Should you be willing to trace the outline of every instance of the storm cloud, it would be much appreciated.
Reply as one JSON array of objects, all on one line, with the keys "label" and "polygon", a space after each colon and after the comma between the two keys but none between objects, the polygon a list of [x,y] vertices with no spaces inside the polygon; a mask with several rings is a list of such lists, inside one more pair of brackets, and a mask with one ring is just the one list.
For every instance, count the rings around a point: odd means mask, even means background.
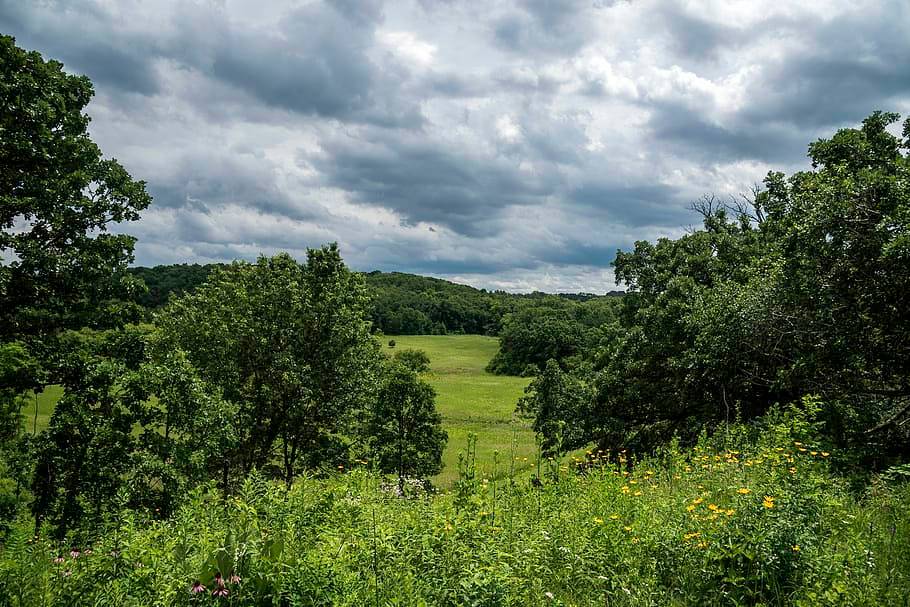
[{"label": "storm cloud", "polygon": [[746,192],[770,170],[794,171],[806,167],[806,144],[841,127],[855,125],[875,109],[910,112],[910,4],[902,0],[803,2],[770,9],[766,3],[718,0],[517,0],[511,1],[381,0],[192,0],[0,0],[0,32],[92,79],[97,93],[89,108],[92,135],[104,151],[146,182],[156,201],[139,222],[122,228],[138,237],[137,264],[249,259],[283,250],[296,255],[328,241],[339,241],[347,261],[356,268],[420,272],[492,288],[601,291],[614,289],[610,264],[617,249],[628,249],[637,240],[679,235],[696,220],[686,205],[706,192],[724,195]]}]

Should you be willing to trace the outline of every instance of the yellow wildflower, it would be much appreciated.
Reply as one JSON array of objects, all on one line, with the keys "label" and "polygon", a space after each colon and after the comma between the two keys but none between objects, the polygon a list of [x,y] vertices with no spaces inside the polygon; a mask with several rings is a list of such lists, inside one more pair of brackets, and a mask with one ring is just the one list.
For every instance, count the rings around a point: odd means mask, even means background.
[{"label": "yellow wildflower", "polygon": [[792,550],[795,552],[799,552],[800,551],[800,547],[798,544],[792,546]]},{"label": "yellow wildflower", "polygon": [[603,519],[595,516],[593,520],[595,524],[603,524],[604,520]]},{"label": "yellow wildflower", "polygon": [[774,507],[775,506],[774,502],[775,498],[770,496],[765,496],[763,500],[762,505],[766,508],[770,509]]},{"label": "yellow wildflower", "polygon": [[609,518],[612,520],[617,520],[621,517],[617,514],[612,514]]},{"label": "yellow wildflower", "polygon": [[822,452],[821,453],[822,457],[827,457],[831,454],[829,453],[824,451]]},{"label": "yellow wildflower", "polygon": [[697,507],[693,504],[691,504],[686,507],[687,512],[688,511],[691,512],[695,510],[696,508]]},{"label": "yellow wildflower", "polygon": [[726,516],[730,517],[731,515],[732,517],[735,512],[735,510],[731,509],[727,509],[725,512]]},{"label": "yellow wildflower", "polygon": [[634,492],[633,496],[640,496],[642,495],[642,491],[639,490],[639,491]]},{"label": "yellow wildflower", "polygon": [[699,498],[694,499],[692,503],[696,505],[697,505],[701,504],[704,500],[703,498],[699,497]]},{"label": "yellow wildflower", "polygon": [[707,506],[709,510],[710,510],[713,512],[718,510],[719,509],[717,505],[712,503]]},{"label": "yellow wildflower", "polygon": [[751,493],[751,490],[743,487],[737,490],[737,493],[744,495]]}]

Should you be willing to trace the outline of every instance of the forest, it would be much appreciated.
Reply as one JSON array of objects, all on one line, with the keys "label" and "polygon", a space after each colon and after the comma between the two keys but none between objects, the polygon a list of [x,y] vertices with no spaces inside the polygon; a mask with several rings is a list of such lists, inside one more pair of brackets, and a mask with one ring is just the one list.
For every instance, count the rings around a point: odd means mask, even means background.
[{"label": "forest", "polygon": [[[910,149],[910,118],[874,110],[862,123],[808,144],[809,169],[789,175],[770,171],[756,191],[735,199],[707,195],[691,206],[701,225],[680,237],[638,242],[612,262],[618,287],[604,286],[605,296],[495,293],[412,274],[352,271],[335,242],[309,248],[304,260],[285,253],[222,264],[133,268],[135,239],[123,232],[154,202],[145,185],[91,140],[86,108],[94,93],[92,82],[0,35],[0,605],[910,605]],[[439,360],[395,342],[396,335],[497,336],[498,350],[471,382],[525,378],[526,386],[501,434],[512,441],[489,452],[469,430],[447,485],[435,484],[453,427],[440,413]],[[45,429],[37,429],[39,394],[60,391]],[[518,424],[529,425],[537,440],[533,453],[516,450]],[[449,376],[465,374],[466,363],[441,347],[437,357],[451,356]]]}]

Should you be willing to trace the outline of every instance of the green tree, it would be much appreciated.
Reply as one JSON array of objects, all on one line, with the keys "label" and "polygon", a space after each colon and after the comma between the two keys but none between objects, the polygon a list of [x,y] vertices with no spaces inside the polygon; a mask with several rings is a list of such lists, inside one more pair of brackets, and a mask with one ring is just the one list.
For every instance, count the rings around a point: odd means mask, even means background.
[{"label": "green tree", "polygon": [[405,349],[397,352],[393,355],[393,361],[406,367],[418,374],[430,371],[430,360],[428,355],[423,350],[413,349]]},{"label": "green tree", "polygon": [[405,477],[425,478],[438,473],[442,468],[442,454],[448,437],[441,425],[442,419],[435,406],[435,392],[431,386],[420,378],[414,370],[405,365],[393,362],[387,370],[367,423],[367,431],[375,461],[383,472],[398,474],[399,489],[403,491]]},{"label": "green tree", "polygon": [[899,117],[894,114],[874,113],[857,129],[843,129],[808,146],[813,168],[788,177],[772,172],[752,198],[738,203],[723,203],[709,196],[696,206],[704,218],[703,228],[675,240],[637,243],[633,251],[616,255],[616,279],[629,287],[617,323],[596,355],[598,397],[592,421],[592,436],[604,444],[647,448],[674,434],[693,439],[701,429],[740,417],[749,419],[763,413],[775,402],[788,403],[815,394],[828,404],[822,411],[829,434],[844,444],[867,448],[873,458],[907,451],[908,431],[904,421],[910,413],[910,314],[904,298],[910,287],[910,167],[907,156],[910,121],[905,122],[903,140],[887,130]]},{"label": "green tree", "polygon": [[109,224],[135,220],[151,201],[143,182],[136,182],[116,160],[102,158],[101,151],[87,133],[89,118],[83,111],[94,93],[89,78],[67,74],[60,62],[44,60],[37,52],[27,52],[15,46],[14,38],[0,35],[0,257],[0,340],[19,335],[51,334],[63,326],[80,326],[104,313],[102,304],[121,297],[137,287],[124,271],[133,258],[134,237],[107,232]]},{"label": "green tree", "polygon": [[[299,466],[310,468],[326,463],[346,463],[356,411],[364,409],[373,395],[380,354],[378,345],[370,336],[367,309],[368,301],[362,279],[345,267],[336,244],[309,251],[304,266],[285,254],[259,260],[254,264],[238,262],[214,272],[207,283],[193,293],[174,300],[157,318],[165,339],[182,352],[201,378],[238,409],[233,424],[238,436],[229,457],[231,469],[244,475],[255,467],[291,482]],[[280,470],[273,469],[275,461],[282,461]]]},{"label": "green tree", "polygon": [[556,455],[582,446],[590,440],[589,422],[592,403],[592,392],[586,384],[575,377],[563,371],[555,360],[549,359],[543,370],[525,389],[525,395],[519,399],[517,407],[518,414],[533,418],[533,428],[540,437],[543,451],[546,455]]}]

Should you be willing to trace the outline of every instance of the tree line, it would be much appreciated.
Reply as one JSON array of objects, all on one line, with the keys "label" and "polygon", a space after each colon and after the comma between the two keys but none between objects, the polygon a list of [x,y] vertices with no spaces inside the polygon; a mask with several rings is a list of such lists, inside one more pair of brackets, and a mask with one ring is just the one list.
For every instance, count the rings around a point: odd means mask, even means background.
[{"label": "tree line", "polygon": [[852,454],[852,463],[860,468],[881,467],[910,456],[910,241],[910,118],[897,130],[898,114],[875,112],[857,128],[845,128],[808,146],[811,168],[788,176],[772,171],[752,194],[726,201],[709,195],[693,205],[703,225],[680,238],[636,243],[634,250],[617,253],[614,266],[617,281],[628,288],[613,319],[602,326],[599,344],[587,350],[582,363],[567,369],[551,362],[533,382],[519,408],[532,416],[549,449],[560,450],[594,442],[603,447],[649,450],[674,436],[690,442],[703,430],[721,428],[731,421],[755,419],[777,404],[803,403],[817,409],[818,421],[833,444]]}]

